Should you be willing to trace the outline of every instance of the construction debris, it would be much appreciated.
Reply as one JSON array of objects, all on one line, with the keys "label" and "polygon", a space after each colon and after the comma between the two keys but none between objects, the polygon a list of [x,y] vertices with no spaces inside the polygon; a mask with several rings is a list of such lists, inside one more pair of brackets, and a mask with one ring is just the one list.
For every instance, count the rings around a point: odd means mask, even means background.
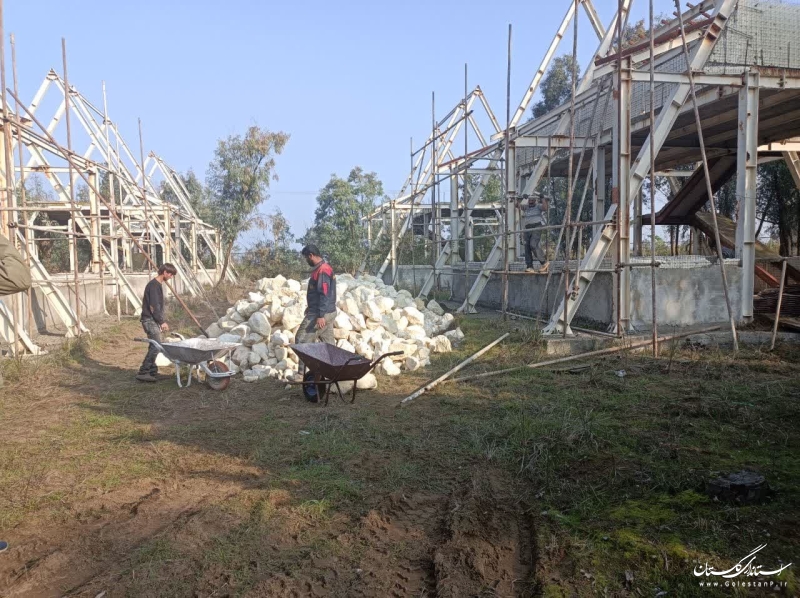
[{"label": "construction debris", "polygon": [[[402,370],[413,371],[429,365],[431,353],[447,353],[465,337],[459,328],[451,329],[455,318],[432,299],[426,304],[405,290],[398,290],[376,277],[364,276],[357,278],[343,273],[337,277],[337,311],[334,323],[334,336],[338,347],[371,359],[385,353],[401,350],[403,354],[383,361],[378,368],[379,373],[390,376],[399,375]],[[232,355],[233,371],[241,371],[246,383],[270,378],[296,383],[302,379],[298,358],[290,348],[305,314],[307,281],[300,282],[280,276],[258,280],[255,290],[239,301],[221,318],[206,330],[208,337],[242,344]],[[368,388],[376,388],[378,380],[373,377],[363,383]]]}]

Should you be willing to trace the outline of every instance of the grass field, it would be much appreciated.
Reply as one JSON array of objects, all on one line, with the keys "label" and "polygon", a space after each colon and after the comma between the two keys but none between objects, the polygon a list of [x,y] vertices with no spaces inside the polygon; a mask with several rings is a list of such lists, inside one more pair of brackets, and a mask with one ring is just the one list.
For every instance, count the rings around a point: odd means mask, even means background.
[{"label": "grass field", "polygon": [[[99,337],[77,341],[40,360],[1,362],[6,382],[0,393],[0,536],[12,545],[0,558],[0,595],[5,596],[305,596],[746,596],[756,591],[746,588],[701,589],[692,571],[700,563],[727,568],[764,542],[757,562],[770,570],[800,557],[799,351],[785,345],[770,353],[745,349],[735,360],[719,350],[667,347],[663,359],[623,353],[573,371],[522,370],[500,377],[442,386],[399,409],[400,398],[508,330],[512,336],[464,373],[519,365],[539,358],[536,334],[520,323],[477,317],[460,322],[467,340],[455,353],[436,357],[428,370],[380,381],[378,391],[362,392],[353,407],[333,400],[327,409],[304,402],[297,392],[270,381],[249,385],[237,380],[222,394],[198,385],[180,391],[170,376],[152,386],[132,381],[144,347],[130,340],[141,332],[135,320],[112,325]],[[704,485],[718,473],[751,469],[765,475],[773,491],[763,504],[743,506],[707,498]],[[795,565],[778,576],[780,596],[800,594]]]}]

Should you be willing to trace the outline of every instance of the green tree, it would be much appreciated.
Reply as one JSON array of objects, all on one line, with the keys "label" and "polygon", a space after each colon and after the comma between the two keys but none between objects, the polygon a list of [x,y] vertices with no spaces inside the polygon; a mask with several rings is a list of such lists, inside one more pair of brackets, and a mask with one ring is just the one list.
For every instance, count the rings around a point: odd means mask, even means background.
[{"label": "green tree", "polygon": [[377,201],[384,197],[382,183],[374,172],[366,173],[359,167],[354,167],[346,180],[333,174],[327,184],[320,191],[317,197],[317,206],[313,225],[308,230],[302,240],[304,244],[315,243],[330,259],[335,269],[355,273],[367,252],[366,241],[367,235],[365,222],[361,219],[374,209]]},{"label": "green tree", "polygon": [[[562,105],[571,97],[573,70],[573,58],[571,54],[566,54],[553,60],[547,73],[542,80],[539,90],[542,98],[532,106],[532,117],[537,118]],[[580,67],[576,63],[574,71],[579,73]]]},{"label": "green tree", "polygon": [[210,164],[207,175],[208,199],[206,204],[208,208],[208,222],[215,226],[220,232],[224,249],[224,259],[219,280],[224,280],[237,236],[258,222],[255,214],[257,207],[268,198],[269,183],[277,178],[275,171],[275,157],[281,154],[290,136],[282,132],[272,132],[252,125],[244,136],[236,135],[218,141],[215,157]]}]

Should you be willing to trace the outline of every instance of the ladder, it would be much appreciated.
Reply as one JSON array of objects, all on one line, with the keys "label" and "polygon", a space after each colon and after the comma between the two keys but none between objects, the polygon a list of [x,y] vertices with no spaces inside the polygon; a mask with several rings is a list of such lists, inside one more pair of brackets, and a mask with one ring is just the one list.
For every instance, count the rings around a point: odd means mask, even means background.
[{"label": "ladder", "polygon": [[612,203],[604,219],[609,222],[595,235],[586,254],[581,262],[577,289],[570,294],[565,311],[564,300],[563,298],[558,308],[552,315],[550,322],[543,330],[543,335],[563,333],[566,328],[567,334],[572,334],[570,327],[571,322],[585,296],[590,285],[602,263],[617,234],[615,223],[610,222],[616,211],[617,205]]},{"label": "ladder", "polygon": [[[49,273],[37,256],[30,251],[31,276],[33,281],[42,292],[48,303],[67,328],[66,337],[70,338],[77,332],[78,320],[76,315],[69,302],[58,287],[54,283]],[[17,230],[16,233],[23,257],[27,257],[29,252],[26,246],[24,237],[21,231]],[[89,332],[87,328],[80,322],[80,328],[82,332]]]}]

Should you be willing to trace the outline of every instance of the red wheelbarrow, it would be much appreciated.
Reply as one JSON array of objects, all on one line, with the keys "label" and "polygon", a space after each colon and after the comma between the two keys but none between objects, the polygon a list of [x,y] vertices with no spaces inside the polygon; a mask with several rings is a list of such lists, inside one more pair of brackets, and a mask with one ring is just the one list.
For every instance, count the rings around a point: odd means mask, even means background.
[{"label": "red wheelbarrow", "polygon": [[[362,356],[326,343],[290,344],[291,349],[296,353],[307,369],[303,381],[295,384],[302,384],[304,396],[312,402],[317,402],[321,399],[327,405],[331,388],[335,387],[340,398],[343,402],[352,404],[355,400],[358,380],[362,378],[379,364],[384,358],[403,354],[402,351],[391,352],[382,355],[373,361],[369,360]],[[344,381],[353,381],[351,401],[346,400],[338,383]]]}]

